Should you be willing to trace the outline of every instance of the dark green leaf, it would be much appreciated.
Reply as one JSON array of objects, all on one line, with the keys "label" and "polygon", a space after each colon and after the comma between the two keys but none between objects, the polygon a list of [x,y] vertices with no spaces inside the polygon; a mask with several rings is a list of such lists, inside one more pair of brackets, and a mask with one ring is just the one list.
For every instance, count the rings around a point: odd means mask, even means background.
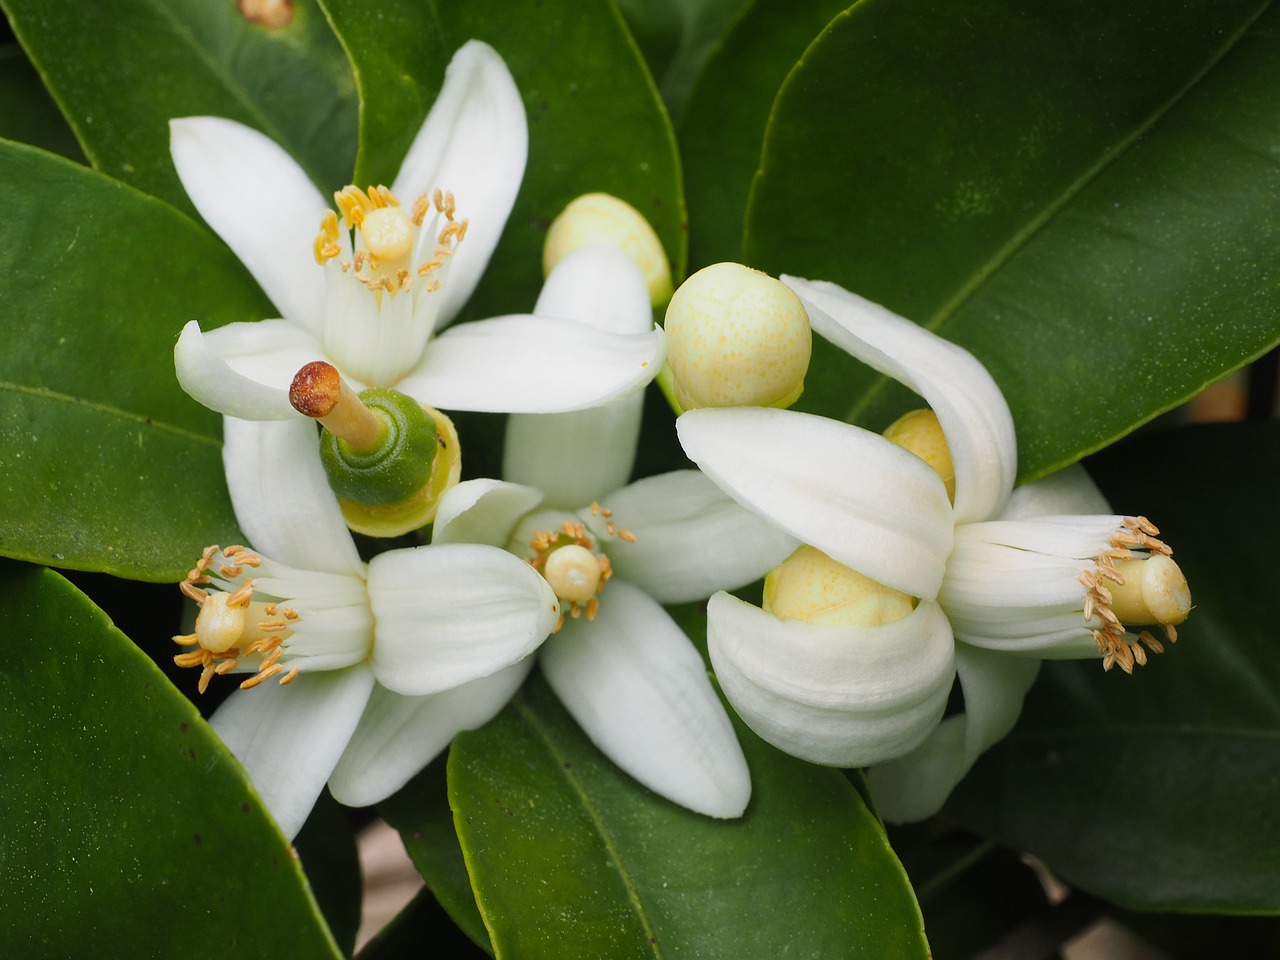
[{"label": "dark green leaf", "polygon": [[[1280,74],[1275,69],[1280,8],[1263,2],[1201,3],[1161,0],[1134,6],[1094,0],[1067,6],[988,0],[960,5],[934,0],[866,0],[835,21],[788,78],[775,105],[747,214],[747,260],[767,270],[834,280],[967,346],[987,364],[1011,403],[1019,430],[1021,478],[1031,479],[1105,445],[1266,349],[1279,336],[1280,278],[1263,252],[1280,244]],[[822,411],[882,427],[899,408],[899,394],[881,392],[883,381],[864,371],[846,381],[843,401]]]},{"label": "dark green leaf", "polygon": [[83,161],[83,154],[73,134],[42,84],[39,76],[18,45],[13,43],[0,47],[0,137],[38,146],[77,161]]},{"label": "dark green leaf", "polygon": [[114,0],[110,3],[84,3],[77,0],[0,0],[18,37],[43,76],[95,168],[191,211],[170,159],[168,120],[180,116],[209,115],[229,117],[264,131],[293,155],[321,188],[335,189],[348,182],[355,150],[355,99],[350,66],[313,0],[292,0],[292,23],[277,30],[247,22],[233,2],[210,3],[203,0]]},{"label": "dark green leaf", "polygon": [[5,824],[0,840],[0,942],[13,957],[119,958],[340,957],[309,892],[300,864],[256,798],[244,773],[190,704],[169,685],[156,667],[87,600],[53,572],[7,562],[0,569],[0,618],[5,622],[8,654],[0,663],[0,804]]},{"label": "dark green leaf", "polygon": [[381,930],[358,954],[358,960],[407,960],[424,956],[424,946],[430,945],[430,956],[447,958],[451,960],[483,960],[488,955],[464,936],[441,908],[429,889],[422,889],[414,899]]},{"label": "dark green leaf", "polygon": [[305,865],[313,894],[330,930],[346,956],[353,954],[360,924],[363,887],[356,842],[346,810],[325,791],[321,794],[294,842],[294,847]]},{"label": "dark green leaf", "polygon": [[0,247],[0,297],[6,349],[0,353],[0,444],[6,452],[0,483],[0,553],[69,568],[105,571],[139,579],[180,580],[204,545],[238,536],[222,476],[220,418],[189,399],[176,384],[171,349],[184,322],[198,318],[206,328],[232,320],[258,319],[274,312],[245,271],[213,236],[165,204],[82,167],[30,148],[0,143],[0,198],[13,226],[8,242]]},{"label": "dark green leaf", "polygon": [[[1191,585],[1195,606],[1175,645],[1130,678],[1117,671],[1104,675],[1095,661],[1046,664],[1015,732],[985,756],[954,794],[946,810],[968,825],[1040,858],[1065,881],[1133,909],[1207,911],[1227,913],[1280,912],[1280,847],[1270,841],[1280,830],[1280,660],[1275,656],[1274,625],[1280,617],[1280,569],[1269,551],[1280,535],[1280,518],[1275,509],[1275,478],[1280,475],[1280,424],[1266,423],[1178,429],[1144,435],[1089,462],[1112,503],[1122,512],[1143,513],[1157,522]],[[1221,559],[1227,532],[1233,545],[1230,565]]]},{"label": "dark green leaf", "polygon": [[492,723],[456,738],[449,762],[450,802],[477,898],[499,958],[534,958],[725,957],[926,957],[927,949],[915,900],[880,828],[840,772],[791,760],[740,730],[755,784],[751,807],[740,821],[718,821],[697,815],[653,795],[618,770],[595,749],[538,677]]},{"label": "dark green leaf", "polygon": [[685,258],[684,214],[678,162],[670,126],[642,62],[615,8],[605,0],[471,0],[464,4],[419,3],[402,0],[380,5],[381,20],[368,17],[366,8],[355,0],[324,0],[335,27],[351,55],[360,82],[361,112],[360,180],[391,177],[441,85],[444,66],[457,48],[472,37],[489,43],[504,57],[522,94],[529,119],[529,159],[520,194],[497,251],[465,315],[471,317],[530,311],[542,284],[541,255],[546,229],[568,202],[585,192],[604,191],[628,201],[651,221],[679,277]]}]

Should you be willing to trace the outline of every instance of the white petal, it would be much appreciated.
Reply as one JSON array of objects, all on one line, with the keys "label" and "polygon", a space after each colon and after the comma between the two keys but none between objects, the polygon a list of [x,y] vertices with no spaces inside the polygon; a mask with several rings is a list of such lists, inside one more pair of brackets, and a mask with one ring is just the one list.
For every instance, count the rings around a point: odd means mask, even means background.
[{"label": "white petal", "polygon": [[759,578],[785,559],[798,545],[797,541],[764,519],[733,501],[699,470],[682,470],[647,478],[609,494],[601,503],[612,511],[614,521],[636,535],[633,543],[609,537],[601,518],[583,510],[581,516],[604,545],[616,574],[640,586],[660,603],[676,603],[705,598],[717,591],[735,588]]},{"label": "white petal", "polygon": [[369,806],[390,797],[445,749],[458,732],[478,728],[499,712],[523,682],[534,662],[532,656],[488,676],[433,695],[417,697],[402,696],[380,686],[376,687],[358,726],[329,780],[329,789],[337,801],[352,807]]},{"label": "white petal", "polygon": [[1109,514],[1113,512],[1105,498],[1081,465],[1074,464],[1033,483],[1015,489],[998,520],[1024,520],[1046,515],[1087,514]]},{"label": "white petal", "polygon": [[935,598],[952,544],[952,512],[942,481],[924,461],[877,435],[837,421],[791,411],[757,408],[691,410],[677,420],[677,431],[686,454],[733,499],[840,562],[884,584],[925,600]]},{"label": "white petal", "polygon": [[529,655],[551,631],[558,617],[558,603],[548,585],[527,563],[496,547],[468,544],[447,544],[392,551],[378,555],[369,564],[368,594],[376,624],[376,640],[372,663],[378,682],[398,693],[415,696],[436,693],[491,674]]},{"label": "white petal", "polygon": [[486,544],[504,549],[518,521],[542,502],[543,494],[535,488],[489,479],[478,479],[463,482],[453,487],[441,498],[432,532],[432,544],[457,543]]},{"label": "white petal", "polygon": [[265,320],[231,324],[203,334],[196,321],[189,321],[184,327],[174,350],[176,376],[184,390],[201,404],[225,415],[254,420],[296,419],[300,416],[289,403],[288,389],[297,371],[305,364],[325,357],[318,343],[301,329],[285,320]]},{"label": "white petal", "polygon": [[171,151],[176,170],[190,199],[210,227],[228,244],[286,319],[318,335],[322,316],[324,281],[322,269],[315,260],[312,246],[328,204],[298,164],[276,143],[259,132],[234,121],[217,117],[189,117],[170,120]]},{"label": "white petal", "polygon": [[211,726],[244,767],[286,837],[291,840],[302,826],[357,725],[374,685],[372,672],[362,666],[344,670],[304,674],[286,687],[270,681],[250,690],[236,691],[210,718]]},{"label": "white petal", "polygon": [[317,426],[307,419],[261,423],[225,418],[223,458],[228,487],[239,525],[254,549],[277,561],[299,569],[362,576],[365,570],[325,475],[318,453],[319,444]]},{"label": "white petal", "polygon": [[942,715],[954,677],[954,646],[948,622],[937,605],[923,600],[908,618],[875,627],[845,627],[783,621],[724,592],[709,601],[708,641],[713,665],[726,695],[740,715],[762,738],[795,756],[818,763],[848,767],[880,763],[913,750],[936,727]]},{"label": "white petal", "polygon": [[570,319],[589,325],[601,331],[620,334],[637,334],[649,332],[653,325],[649,291],[643,275],[633,259],[611,244],[597,244],[573,251],[563,258],[547,278],[534,309],[536,316]]},{"label": "white petal", "polygon": [[518,192],[527,159],[527,120],[518,88],[501,57],[489,45],[473,40],[458,49],[447,69],[441,92],[409,149],[391,189],[410,205],[419,194],[438,188],[455,194],[459,218],[469,220],[466,238],[452,258],[441,322],[447,324],[471,295],[496,246]]},{"label": "white petal", "polygon": [[554,691],[590,738],[612,761],[638,781],[668,799],[707,816],[724,818],[741,816],[751,792],[749,773],[730,721],[707,676],[704,663],[688,639],[657,603],[626,581],[612,581],[601,597],[599,613],[594,622],[567,620],[563,629],[545,644],[539,661]]},{"label": "white petal", "polygon": [[955,511],[958,523],[987,519],[999,512],[1008,496],[1016,476],[1017,454],[1013,419],[1001,391],[984,366],[966,350],[897,315],[834,284],[785,276],[781,279],[803,299],[814,330],[881,373],[894,378],[924,397],[940,420],[956,471]]},{"label": "white petal", "polygon": [[890,822],[914,822],[936,814],[955,787],[985,750],[1006,736],[1013,727],[1021,711],[1023,699],[1037,675],[1040,662],[977,650],[961,644],[957,648],[956,664],[966,703],[965,714],[946,719],[928,740],[910,754],[872,769],[868,774],[868,783],[882,816]]},{"label": "white petal", "polygon": [[595,406],[623,396],[646,385],[660,370],[666,353],[661,328],[630,335],[606,333],[569,320],[522,315],[512,315],[463,324],[447,331],[428,345],[419,366],[396,385],[398,389],[424,403],[440,408],[484,412],[555,413]]}]

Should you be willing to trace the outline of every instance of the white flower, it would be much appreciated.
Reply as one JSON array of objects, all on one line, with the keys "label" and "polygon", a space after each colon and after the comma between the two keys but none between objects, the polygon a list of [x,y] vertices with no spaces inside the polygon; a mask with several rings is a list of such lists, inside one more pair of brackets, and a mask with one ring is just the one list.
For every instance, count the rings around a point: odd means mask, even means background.
[{"label": "white flower", "polygon": [[225,444],[228,483],[242,528],[262,554],[243,548],[207,551],[183,589],[201,604],[194,634],[174,639],[193,650],[176,658],[181,665],[203,666],[202,688],[217,674],[250,670],[256,674],[211,717],[211,725],[244,766],[287,837],[297,833],[327,780],[337,799],[363,806],[396,791],[460,730],[482,724],[505,703],[490,692],[504,682],[512,692],[528,669],[521,664],[553,628],[558,616],[557,600],[541,577],[503,551],[483,546],[434,546],[388,551],[366,564],[360,560],[320,466],[315,428],[305,420],[254,425],[228,418]]},{"label": "white flower", "polygon": [[[661,796],[711,817],[734,817],[743,813],[750,796],[750,775],[730,721],[707,676],[703,659],[660,604],[700,599],[717,589],[740,585],[758,577],[794,547],[794,541],[728,499],[697,471],[678,471],[623,486],[631,469],[640,415],[639,393],[603,407],[570,414],[510,417],[504,473],[521,483],[480,480],[461,483],[443,497],[434,530],[434,543],[472,542],[506,546],[545,570],[569,615],[541,649],[538,662],[554,691],[591,739],[617,765]],[[605,246],[572,253],[570,258],[589,254],[601,264],[594,285],[547,283],[536,311],[604,324],[610,329],[638,329],[649,322],[649,296],[641,272],[623,255]]]},{"label": "white flower", "polygon": [[[1146,654],[1119,621],[1179,623],[1190,606],[1185,584],[1146,520],[1113,515],[1081,470],[1032,485],[1007,505],[1017,467],[1013,420],[997,385],[972,354],[831,283],[782,278],[803,300],[815,330],[866,363],[925,396],[941,424],[955,469],[954,507],[935,469],[886,438],[844,423],[790,411],[750,408],[690,411],[678,420],[678,432],[687,454],[729,495],[834,560],[918,601],[905,619],[868,627],[785,621],[724,593],[710,598],[708,640],[715,670],[732,704],[757,732],[786,751],[815,762],[844,766],[878,765],[918,750],[913,759],[872,774],[878,802],[891,819],[915,819],[935,811],[978,755],[1010,730],[1042,658],[1099,656],[1128,670]],[[1150,579],[1164,580],[1165,600],[1122,597],[1116,579],[1128,579],[1130,593]],[[938,727],[957,672],[965,697],[965,714]],[[1142,638],[1154,650],[1161,645],[1145,631]]]},{"label": "white flower", "polygon": [[[433,334],[455,316],[476,285],[498,241],[518,191],[527,156],[527,125],[521,97],[502,59],[489,46],[474,40],[461,47],[449,66],[441,91],[391,187],[347,188],[336,195],[346,229],[300,167],[270,138],[230,120],[196,116],[171,121],[171,149],[178,175],[199,212],[245,264],[284,318],[237,323],[204,333],[193,320],[183,330],[174,352],[178,377],[184,389],[204,406],[248,421],[298,418],[288,400],[288,385],[302,365],[319,359],[332,363],[355,389],[391,386],[431,407],[496,412],[569,410],[610,399],[646,382],[662,362],[662,334],[651,327],[633,336],[584,335],[575,325],[550,317],[512,316],[465,324],[433,338]],[[588,368],[582,376],[553,375],[567,365]]]}]

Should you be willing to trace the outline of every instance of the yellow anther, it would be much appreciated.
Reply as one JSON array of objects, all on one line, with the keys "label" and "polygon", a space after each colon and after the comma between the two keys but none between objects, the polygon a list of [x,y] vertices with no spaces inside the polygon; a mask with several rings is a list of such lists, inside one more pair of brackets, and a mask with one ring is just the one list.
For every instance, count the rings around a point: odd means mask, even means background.
[{"label": "yellow anther", "polygon": [[328,209],[322,219],[320,230],[314,242],[313,251],[317,263],[322,264],[340,254],[338,217],[334,211]]}]

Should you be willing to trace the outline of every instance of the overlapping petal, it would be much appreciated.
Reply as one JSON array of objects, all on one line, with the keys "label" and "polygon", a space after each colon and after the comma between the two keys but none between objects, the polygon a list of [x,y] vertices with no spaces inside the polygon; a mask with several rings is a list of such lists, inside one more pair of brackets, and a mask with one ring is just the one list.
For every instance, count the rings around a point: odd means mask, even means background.
[{"label": "overlapping petal", "polygon": [[287,420],[301,417],[289,403],[288,389],[294,375],[305,364],[326,356],[318,342],[301,328],[286,320],[264,320],[231,324],[203,334],[196,321],[190,321],[184,327],[175,346],[175,370],[180,384],[189,395],[205,406],[227,416],[258,420]]},{"label": "overlapping petal", "polygon": [[518,520],[542,504],[543,492],[531,487],[489,479],[478,479],[463,482],[450,489],[441,499],[432,531],[432,544],[457,543],[487,544],[504,548]]}]

